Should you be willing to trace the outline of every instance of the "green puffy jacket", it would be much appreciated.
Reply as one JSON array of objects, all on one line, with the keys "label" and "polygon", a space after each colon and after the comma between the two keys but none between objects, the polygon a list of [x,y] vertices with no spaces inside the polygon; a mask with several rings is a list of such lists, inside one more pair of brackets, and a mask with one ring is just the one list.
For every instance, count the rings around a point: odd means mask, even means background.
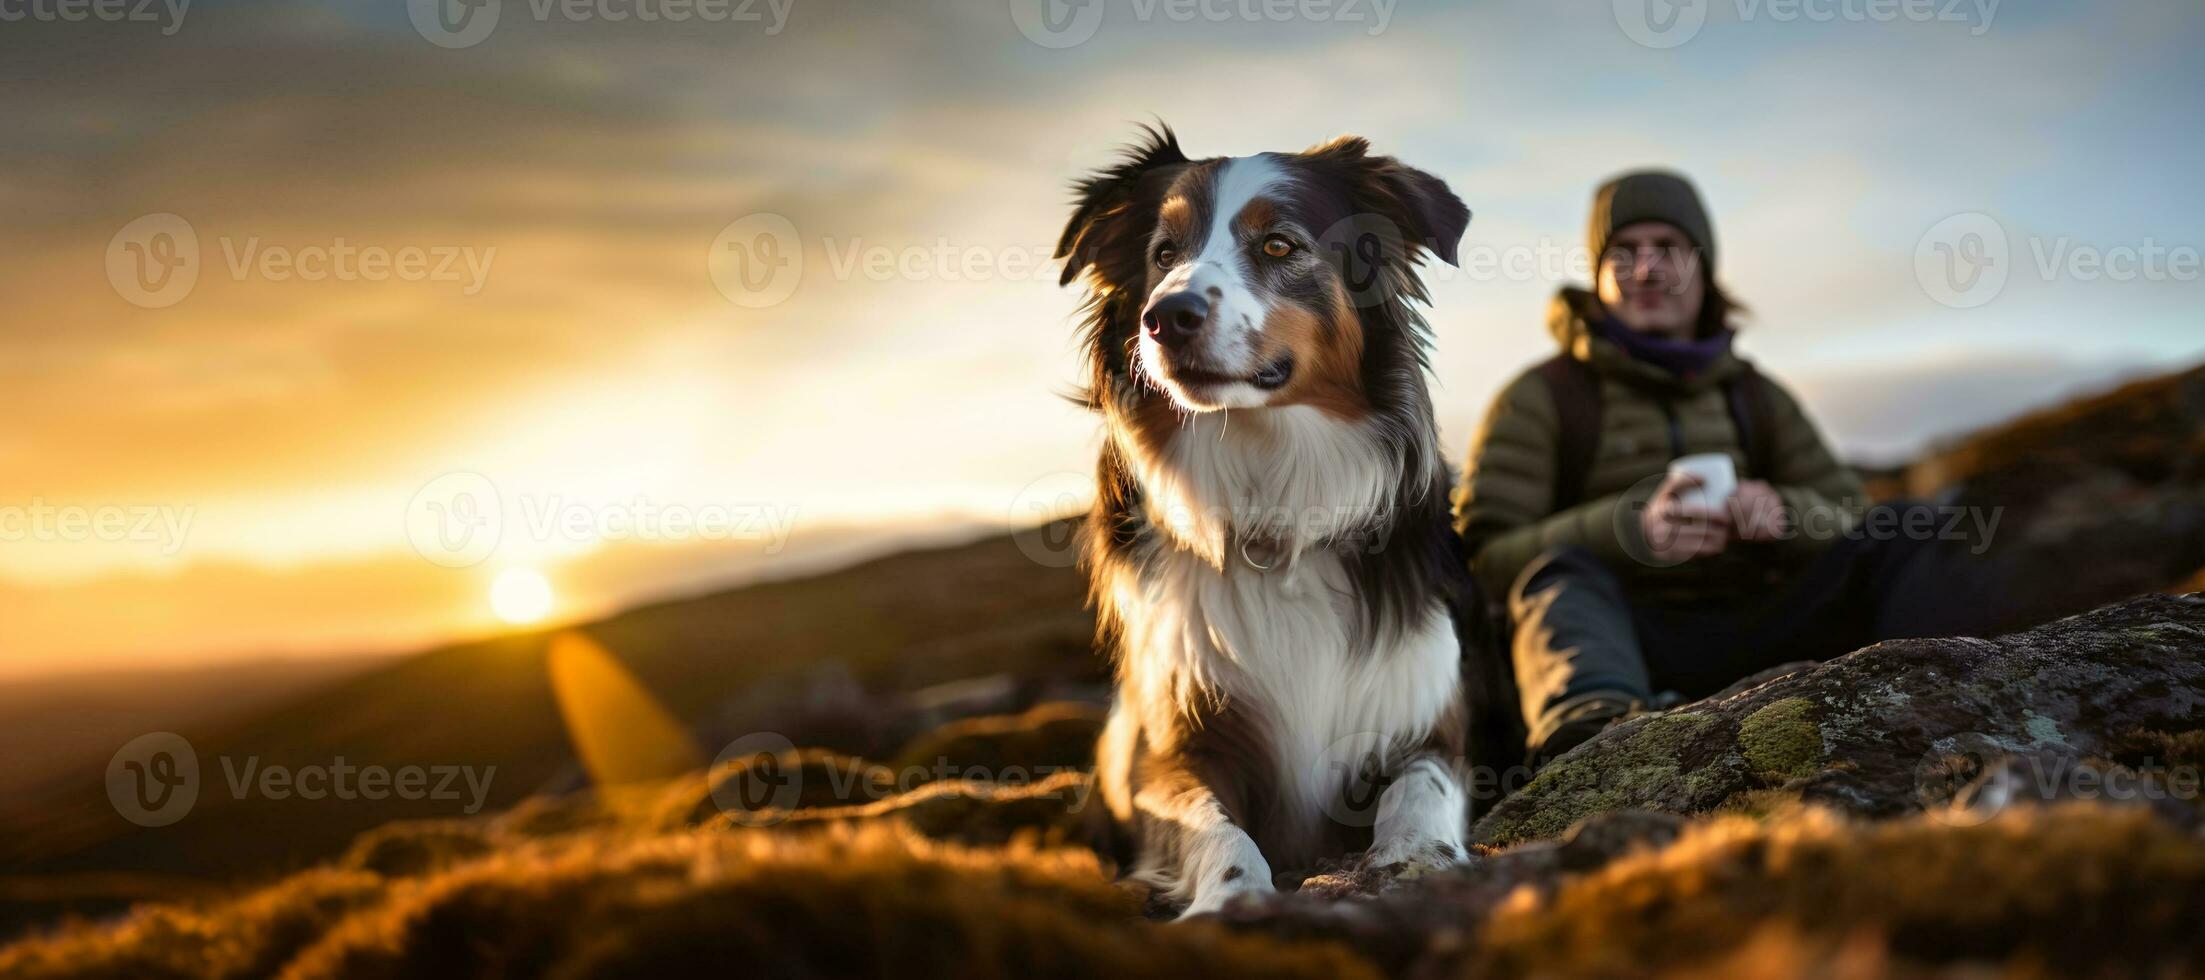
[{"label": "green puffy jacket", "polygon": [[[1549,328],[1564,350],[1592,367],[1602,388],[1601,428],[1581,503],[1555,512],[1561,417],[1546,379],[1528,370],[1503,389],[1488,412],[1468,454],[1466,474],[1454,498],[1455,525],[1473,556],[1473,570],[1490,595],[1502,597],[1523,568],[1544,550],[1572,544],[1590,550],[1621,576],[1637,598],[1659,601],[1723,598],[1776,585],[1855,521],[1866,497],[1858,476],[1834,458],[1794,397],[1764,374],[1771,473],[1752,473],[1723,386],[1745,366],[1727,352],[1707,369],[1687,379],[1637,359],[1590,331],[1587,318],[1598,310],[1597,300],[1582,290],[1565,288],[1550,305]],[[1742,480],[1763,479],[1776,487],[1794,521],[1793,532],[1782,541],[1760,544],[1734,543],[1721,554],[1660,568],[1649,559],[1638,516],[1672,458],[1706,452],[1729,452]]]}]

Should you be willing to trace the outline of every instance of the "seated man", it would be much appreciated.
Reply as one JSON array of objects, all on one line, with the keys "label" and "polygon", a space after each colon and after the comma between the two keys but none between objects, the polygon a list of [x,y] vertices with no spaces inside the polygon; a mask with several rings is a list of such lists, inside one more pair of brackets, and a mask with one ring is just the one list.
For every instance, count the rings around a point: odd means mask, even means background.
[{"label": "seated man", "polygon": [[[1831,452],[1793,396],[1731,351],[1733,304],[1716,284],[1714,231],[1693,185],[1674,173],[1640,172],[1618,177],[1597,191],[1588,235],[1597,270],[1595,292],[1565,287],[1550,306],[1549,327],[1562,353],[1516,378],[1499,394],[1470,450],[1454,516],[1486,593],[1506,597],[1513,626],[1512,656],[1531,758],[1541,764],[1659,698],[1704,697],[1755,671],[1786,662],[1829,658],[1885,637],[1939,635],[1968,623],[1965,601],[1943,602],[1923,534],[1857,534],[1865,518],[1892,518],[1890,510],[1867,513],[1863,485]],[[1728,455],[1737,477],[1726,507],[1696,508],[1687,501],[1700,481],[1670,468],[1673,459],[1708,452]]]}]

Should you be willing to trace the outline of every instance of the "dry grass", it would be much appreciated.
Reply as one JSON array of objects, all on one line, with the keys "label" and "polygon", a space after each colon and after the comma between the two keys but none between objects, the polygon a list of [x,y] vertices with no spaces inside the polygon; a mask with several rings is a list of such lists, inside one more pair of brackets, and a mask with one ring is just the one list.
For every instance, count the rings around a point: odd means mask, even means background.
[{"label": "dry grass", "polygon": [[315,871],[243,899],[199,909],[150,909],[111,929],[80,928],[0,951],[0,975],[31,977],[480,977],[575,977],[681,975],[977,977],[1166,975],[1364,977],[1369,966],[1335,946],[1278,943],[1209,926],[1167,927],[1141,919],[1139,897],[1112,886],[1090,852],[1025,845],[983,850],[940,844],[888,822],[807,832],[693,831],[634,841],[581,835],[530,842],[427,876],[389,878],[363,871]]},{"label": "dry grass", "polygon": [[[304,873],[247,896],[193,906],[146,907],[114,926],[80,925],[0,951],[0,977],[555,977],[731,975],[928,977],[1184,975],[1372,976],[1373,967],[1341,946],[1234,933],[1217,924],[1161,925],[1142,918],[1142,896],[1114,885],[1092,851],[1052,844],[1034,827],[995,847],[953,843],[911,821],[954,785],[936,784],[870,817],[800,813],[778,828],[654,830],[604,823],[530,839],[499,822],[403,824],[364,838],[342,865]],[[1975,827],[1924,816],[1873,825],[1786,803],[1753,817],[1716,816],[1661,850],[1639,851],[1549,888],[1523,888],[1462,929],[1444,960],[1462,976],[1636,977],[2192,976],[2205,956],[2205,842],[2137,809],[2076,804],[2016,809]]]},{"label": "dry grass", "polygon": [[0,977],[246,978],[271,976],[349,915],[373,908],[387,896],[387,880],[369,871],[319,870],[297,875],[269,888],[238,899],[194,905],[147,905],[117,925],[74,924],[47,936],[22,942],[0,951]]},{"label": "dry grass", "polygon": [[1701,824],[1666,850],[1629,857],[1560,888],[1546,898],[1522,891],[1495,913],[1464,976],[1641,976],[1665,970],[1725,976],[1790,976],[1801,963],[1840,965],[1840,953],[1873,967],[1864,975],[1835,969],[1824,976],[1924,974],[1962,967],[2016,975],[2190,975],[2205,957],[2205,842],[2155,819],[2147,810],[2078,804],[2013,810],[1978,826],[1953,826],[1927,816],[1884,824],[1851,824],[1822,811],[1804,810],[1767,822],[1728,817]]}]

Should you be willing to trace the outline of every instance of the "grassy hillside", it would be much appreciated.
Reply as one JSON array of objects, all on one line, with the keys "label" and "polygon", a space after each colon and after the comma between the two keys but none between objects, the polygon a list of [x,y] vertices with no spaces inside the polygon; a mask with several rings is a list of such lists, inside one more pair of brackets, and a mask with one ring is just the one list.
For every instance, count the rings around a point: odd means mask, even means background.
[{"label": "grassy hillside", "polygon": [[[935,686],[987,677],[978,695],[998,709],[1017,708],[1043,694],[1090,693],[1103,670],[1091,653],[1092,620],[1083,610],[1084,584],[1074,569],[1030,560],[1009,535],[959,546],[898,554],[835,572],[636,609],[580,628],[610,652],[675,719],[694,730],[704,757],[746,731],[776,731],[807,744],[863,753],[880,752],[947,716],[930,701],[959,694]],[[397,819],[458,816],[452,801],[230,800],[219,759],[291,766],[327,765],[340,756],[353,765],[496,767],[488,807],[499,811],[539,793],[583,784],[544,662],[550,634],[528,634],[425,652],[226,727],[180,724],[202,761],[202,793],[190,816],[171,826],[144,830],[121,819],[107,800],[100,760],[52,788],[48,805],[0,818],[0,904],[15,922],[37,921],[55,910],[43,896],[76,895],[60,906],[96,913],[118,905],[100,898],[102,877],[116,871],[134,875],[129,894],[294,868],[338,852],[358,833]]]},{"label": "grassy hillside", "polygon": [[2140,809],[2084,804],[2020,808],[1960,826],[1930,815],[1870,824],[1803,807],[1702,821],[1662,841],[1616,843],[1595,858],[1578,842],[1487,853],[1467,870],[1419,882],[1427,908],[1460,909],[1439,929],[1386,905],[1303,903],[1298,917],[1267,922],[1237,915],[1177,926],[1152,921],[1139,887],[1109,884],[1109,867],[1049,832],[1067,805],[1031,810],[1017,834],[984,845],[965,839],[973,813],[945,823],[912,811],[976,787],[942,787],[882,808],[801,810],[773,828],[733,828],[678,816],[704,783],[683,779],[647,795],[649,805],[574,803],[486,820],[391,826],[341,859],[236,897],[145,908],[115,925],[80,924],[0,950],[0,975],[15,977],[573,977],[758,975],[780,977],[1266,976],[1829,977],[2195,976],[2205,957],[2205,841]]},{"label": "grassy hillside", "polygon": [[260,660],[200,668],[149,669],[119,678],[114,670],[87,671],[0,682],[0,744],[37,747],[35,752],[0,753],[0,815],[46,805],[39,788],[58,789],[55,782],[88,762],[102,765],[118,746],[147,731],[210,727],[263,712],[389,663],[391,658],[376,656],[321,656],[279,660]]}]

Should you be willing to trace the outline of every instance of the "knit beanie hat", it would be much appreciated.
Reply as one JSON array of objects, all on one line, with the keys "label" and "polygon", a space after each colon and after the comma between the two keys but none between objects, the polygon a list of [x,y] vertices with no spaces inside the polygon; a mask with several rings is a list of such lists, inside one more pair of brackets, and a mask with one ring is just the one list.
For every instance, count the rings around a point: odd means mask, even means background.
[{"label": "knit beanie hat", "polygon": [[1685,177],[1670,171],[1646,170],[1621,174],[1601,186],[1596,192],[1588,229],[1592,261],[1597,265],[1607,249],[1609,239],[1617,229],[1642,221],[1661,221],[1679,228],[1701,251],[1704,269],[1711,273],[1715,267],[1716,245],[1710,219],[1693,185]]}]

